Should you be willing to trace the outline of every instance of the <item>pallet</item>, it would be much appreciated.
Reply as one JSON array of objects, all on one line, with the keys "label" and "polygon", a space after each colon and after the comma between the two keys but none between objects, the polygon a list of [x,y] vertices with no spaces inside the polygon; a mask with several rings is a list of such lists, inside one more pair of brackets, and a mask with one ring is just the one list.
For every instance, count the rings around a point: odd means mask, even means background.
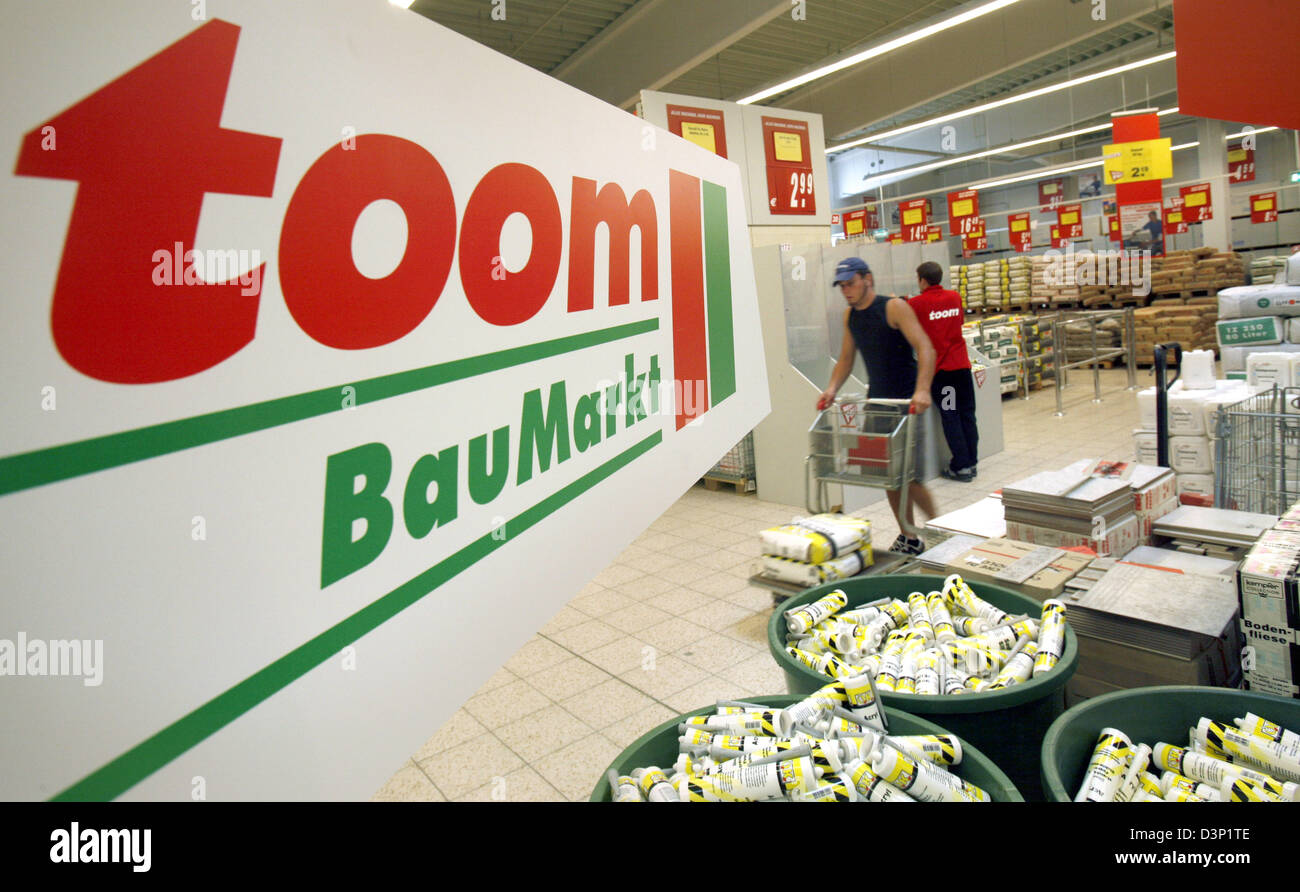
[{"label": "pallet", "polygon": [[717,491],[723,485],[731,487],[739,494],[744,494],[756,490],[756,482],[751,478],[735,478],[712,475],[706,475],[700,480],[708,491]]}]

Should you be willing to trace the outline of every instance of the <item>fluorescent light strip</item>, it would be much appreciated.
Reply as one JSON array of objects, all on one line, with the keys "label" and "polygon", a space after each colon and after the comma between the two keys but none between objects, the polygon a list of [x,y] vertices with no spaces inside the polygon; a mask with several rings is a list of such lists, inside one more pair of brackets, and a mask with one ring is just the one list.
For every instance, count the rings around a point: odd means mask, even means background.
[{"label": "fluorescent light strip", "polygon": [[1180,110],[1178,106],[1162,111],[1158,112],[1158,116],[1163,116],[1178,113]]},{"label": "fluorescent light strip", "polygon": [[1176,57],[1176,50],[1162,54],[1034,90],[904,126],[832,147],[826,151],[838,151],[887,139],[946,122],[959,119],[1060,91],[1072,87],[1168,60]]},{"label": "fluorescent light strip", "polygon": [[1281,128],[1275,126],[1246,130],[1233,134],[1226,135],[1225,139],[1233,139],[1277,130]]},{"label": "fluorescent light strip", "polygon": [[[968,162],[995,155],[1021,150],[1046,143],[1059,141],[1112,128],[1111,122],[1000,147],[929,163],[899,169],[880,175],[869,180],[864,184],[863,189],[868,190],[883,184],[884,179],[901,175],[915,175],[946,167]],[[888,151],[888,147],[880,147],[880,151]]]},{"label": "fluorescent light strip", "polygon": [[755,103],[890,52],[1014,4],[1021,0],[994,0],[976,8],[909,33],[794,78],[739,100],[738,104],[745,105]]}]

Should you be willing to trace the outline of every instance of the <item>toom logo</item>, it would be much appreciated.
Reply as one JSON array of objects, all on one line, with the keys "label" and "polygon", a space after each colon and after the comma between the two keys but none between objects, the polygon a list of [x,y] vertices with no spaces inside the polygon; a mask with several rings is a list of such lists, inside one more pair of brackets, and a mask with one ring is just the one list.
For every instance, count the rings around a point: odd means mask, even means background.
[{"label": "toom logo", "polygon": [[[280,138],[225,129],[220,123],[241,28],[214,20],[25,135],[14,171],[19,175],[76,180],[79,184],[54,295],[50,321],[55,343],[69,365],[94,379],[123,384],[159,383],[197,374],[233,356],[255,338],[264,264],[231,281],[201,282],[191,265],[180,275],[181,257],[190,258],[204,197],[208,192],[271,197],[281,146]],[[457,211],[450,183],[437,159],[420,145],[396,136],[369,133],[327,149],[298,183],[283,221],[278,257],[284,301],[304,333],[325,346],[351,350],[380,347],[408,335],[429,316],[441,294],[457,251]],[[559,272],[564,227],[556,193],[543,173],[525,164],[503,164],[483,175],[463,212],[459,236],[459,274],[466,298],[481,319],[496,326],[518,325],[534,317],[549,297]],[[716,402],[736,390],[725,188],[670,170],[674,345],[678,383],[708,381]],[[653,197],[642,189],[629,200],[619,184],[572,178],[568,312],[593,310],[596,228],[604,223],[610,236],[609,305],[628,304],[631,229],[641,238],[641,300],[657,300],[658,217]],[[362,210],[380,198],[397,202],[408,220],[408,247],[396,271],[378,280],[361,275],[351,257],[352,232]],[[527,265],[507,277],[501,270],[500,235],[508,217],[526,216],[534,236]],[[210,287],[202,301],[179,292],[195,283]],[[707,404],[678,412],[678,427],[707,409]],[[139,260],[161,257],[165,279]],[[165,246],[174,246],[178,276],[171,276]],[[106,269],[102,257],[124,258]]]},{"label": "toom logo", "polygon": [[551,618],[766,415],[769,400],[739,167],[392,4],[313,0],[313,15],[261,0],[207,0],[214,19],[194,22],[188,3],[163,12],[153,0],[120,0],[109,9],[53,0],[14,9],[12,53],[0,61],[13,100],[0,111],[0,143],[16,154],[0,184],[1,251],[12,280],[0,342],[9,378],[0,395],[0,567],[31,596],[0,602],[0,628],[60,630],[76,615],[76,633],[114,655],[110,685],[52,685],[27,676],[0,685],[0,711],[25,733],[0,737],[2,798],[188,798],[195,776],[223,798],[366,798]]}]

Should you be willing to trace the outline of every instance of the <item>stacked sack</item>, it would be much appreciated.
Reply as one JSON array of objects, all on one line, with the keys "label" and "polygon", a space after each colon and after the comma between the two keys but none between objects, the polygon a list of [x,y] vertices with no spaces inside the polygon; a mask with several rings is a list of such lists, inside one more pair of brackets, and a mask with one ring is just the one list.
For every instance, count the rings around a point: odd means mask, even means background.
[{"label": "stacked sack", "polygon": [[1136,349],[1138,362],[1152,362],[1155,345],[1179,343],[1185,353],[1195,350],[1214,350],[1216,346],[1216,323],[1218,319],[1217,299],[1213,298],[1192,298],[1185,301],[1179,298],[1166,298],[1153,301],[1151,306],[1135,309],[1134,314]]},{"label": "stacked sack", "polygon": [[1030,257],[1023,254],[1017,254],[1001,261],[1004,265],[1010,303],[1021,305],[1030,303],[1033,295],[1032,284],[1033,263]]},{"label": "stacked sack", "polygon": [[1238,373],[1247,371],[1247,359],[1251,354],[1259,352],[1285,353],[1300,352],[1300,295],[1300,253],[1288,258],[1285,275],[1279,273],[1277,281],[1271,284],[1245,286],[1225,289],[1218,294],[1217,336],[1224,371]]},{"label": "stacked sack", "polygon": [[[1093,356],[1093,324],[1088,322],[1071,322],[1064,327],[1065,343],[1065,360],[1070,363],[1087,360]],[[1096,332],[1095,341],[1097,353],[1101,353],[1113,350],[1123,345],[1123,324],[1119,318],[1109,317],[1095,324]]]},{"label": "stacked sack", "polygon": [[953,287],[961,294],[965,307],[969,310],[979,310],[985,306],[984,272],[983,265],[977,265],[953,267],[959,272],[955,275],[950,272]]},{"label": "stacked sack", "polygon": [[1280,255],[1267,255],[1252,259],[1249,268],[1251,283],[1256,285],[1273,284],[1281,275],[1282,279],[1281,284],[1285,284],[1285,273],[1289,257]]},{"label": "stacked sack", "polygon": [[869,522],[855,517],[837,514],[822,514],[809,517],[795,518],[788,524],[761,531],[762,574],[774,579],[806,587],[854,576],[874,563]]},{"label": "stacked sack", "polygon": [[985,306],[995,309],[1002,309],[1007,303],[1009,291],[1009,282],[1002,264],[1006,261],[994,260],[983,262]]}]

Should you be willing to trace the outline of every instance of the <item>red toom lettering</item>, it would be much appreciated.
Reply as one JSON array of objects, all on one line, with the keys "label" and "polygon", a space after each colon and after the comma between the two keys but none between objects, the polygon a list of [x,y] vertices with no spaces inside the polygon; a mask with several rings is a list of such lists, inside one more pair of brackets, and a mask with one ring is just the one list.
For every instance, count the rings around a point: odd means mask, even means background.
[{"label": "red toom lettering", "polygon": [[[313,164],[297,187],[286,212],[279,247],[281,287],[287,307],[300,327],[317,342],[340,349],[366,349],[390,343],[409,333],[423,321],[438,300],[451,269],[456,233],[456,213],[450,184],[440,164],[428,151],[411,141],[388,135],[357,136],[354,149],[334,145]],[[368,279],[356,269],[350,248],[356,220],[366,206],[378,199],[389,199],[401,206],[408,222],[407,249],[397,269],[382,279]]]},{"label": "red toom lettering", "polygon": [[[546,178],[538,170],[526,165],[509,162],[493,168],[481,180],[472,194],[465,210],[459,248],[459,264],[462,283],[468,301],[480,317],[491,324],[503,326],[519,324],[532,318],[548,300],[557,277],[562,249],[562,219],[557,199]],[[505,272],[500,252],[500,234],[505,221],[515,212],[524,214],[531,226],[532,244],[528,262],[517,272]]]},{"label": "red toom lettering", "polygon": [[609,182],[597,193],[595,180],[573,177],[569,258],[569,312],[594,309],[594,263],[597,226],[603,222],[607,225],[609,244],[608,305],[627,305],[630,300],[630,251],[631,229],[635,225],[641,233],[641,301],[656,300],[658,296],[658,242],[657,216],[653,198],[644,190],[637,191],[629,203],[622,188]]},{"label": "red toom lettering", "polygon": [[200,296],[181,282],[160,285],[153,282],[154,254],[180,243],[187,251],[193,247],[205,192],[269,197],[273,190],[281,139],[221,128],[220,122],[240,28],[213,20],[48,121],[59,135],[57,151],[43,151],[41,126],[24,136],[15,174],[79,181],[52,302],[51,327],[55,345],[68,365],[97,380],[128,384],[161,382],[190,376],[220,363],[249,343],[255,335],[260,287],[248,294],[238,281],[206,284]]}]

